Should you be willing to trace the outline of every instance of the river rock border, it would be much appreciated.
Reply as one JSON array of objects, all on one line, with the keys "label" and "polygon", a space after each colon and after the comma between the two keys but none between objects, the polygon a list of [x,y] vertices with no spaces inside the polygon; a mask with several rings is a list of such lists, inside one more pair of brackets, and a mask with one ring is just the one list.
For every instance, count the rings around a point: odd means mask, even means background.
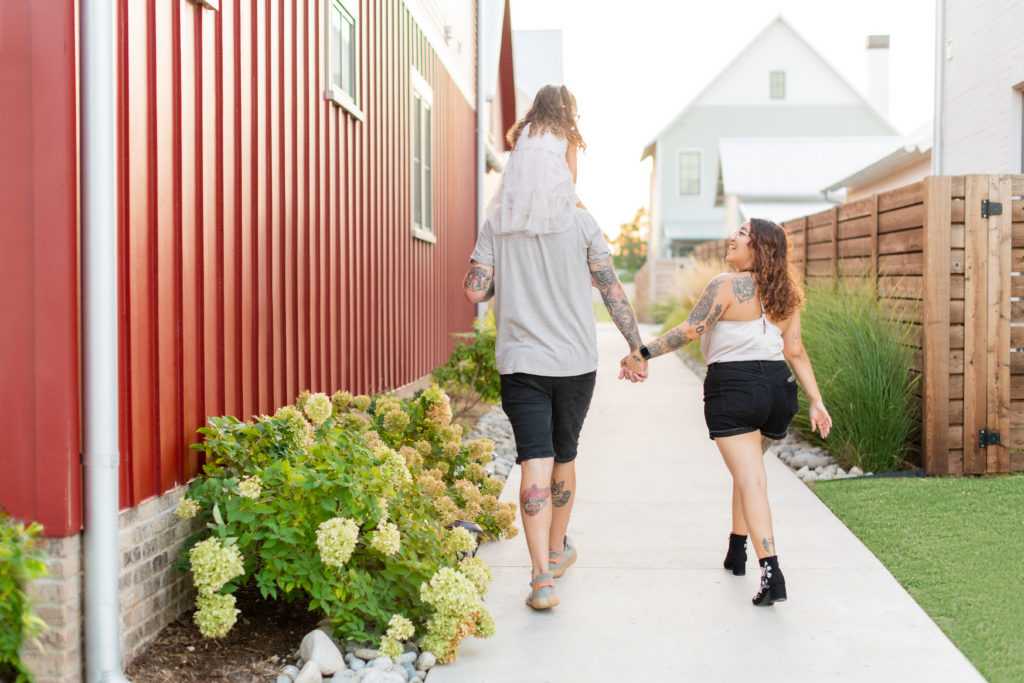
[{"label": "river rock border", "polygon": [[495,446],[492,462],[485,465],[486,471],[494,477],[504,482],[515,464],[516,456],[516,450],[513,430],[508,418],[502,409],[500,405],[496,405],[479,419],[476,425],[467,438],[471,440],[479,438],[487,438],[493,441]]}]

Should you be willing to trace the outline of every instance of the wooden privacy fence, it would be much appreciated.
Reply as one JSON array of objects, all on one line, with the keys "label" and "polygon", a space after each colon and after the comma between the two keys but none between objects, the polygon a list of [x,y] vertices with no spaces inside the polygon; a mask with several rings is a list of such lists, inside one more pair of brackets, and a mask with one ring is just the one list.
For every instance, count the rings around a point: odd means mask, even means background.
[{"label": "wooden privacy fence", "polygon": [[[928,474],[983,474],[1024,470],[1024,176],[1018,175],[933,176],[916,183],[783,223],[791,243],[791,264],[808,284],[867,278],[891,318],[911,324],[915,351],[912,372],[921,373],[922,463]],[[720,260],[726,251],[724,240],[698,245],[695,257]]]}]

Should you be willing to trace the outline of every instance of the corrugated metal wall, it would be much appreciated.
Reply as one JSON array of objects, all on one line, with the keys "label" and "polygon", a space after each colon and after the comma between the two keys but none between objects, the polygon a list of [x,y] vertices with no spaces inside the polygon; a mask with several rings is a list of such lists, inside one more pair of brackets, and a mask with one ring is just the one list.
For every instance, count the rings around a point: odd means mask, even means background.
[{"label": "corrugated metal wall", "polygon": [[0,506],[17,517],[40,521],[51,536],[78,532],[81,522],[81,470],[79,464],[77,201],[75,9],[72,1],[3,0],[0,4],[0,254],[0,403],[0,472]]},{"label": "corrugated metal wall", "polygon": [[[360,8],[362,123],[324,98],[323,41],[325,10],[323,0],[221,0],[219,13],[179,0],[121,0],[122,331],[122,504],[131,505],[189,479],[197,470],[197,457],[186,450],[207,415],[270,413],[303,389],[373,391],[396,387],[420,377],[445,360],[452,346],[451,333],[470,329],[474,309],[461,298],[461,276],[475,236],[474,114],[400,0],[363,0]],[[434,205],[437,245],[413,239],[410,226],[410,65],[415,65],[434,88]]]}]

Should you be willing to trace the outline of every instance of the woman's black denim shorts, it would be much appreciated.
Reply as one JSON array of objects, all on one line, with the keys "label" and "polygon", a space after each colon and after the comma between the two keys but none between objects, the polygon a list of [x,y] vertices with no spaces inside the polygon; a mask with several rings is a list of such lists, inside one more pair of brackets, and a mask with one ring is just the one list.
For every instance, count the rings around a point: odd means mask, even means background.
[{"label": "woman's black denim shorts", "polygon": [[798,409],[797,384],[786,362],[782,361],[737,361],[716,363],[709,366],[704,385],[705,418],[711,439],[738,435],[758,431],[764,436],[774,439],[785,438],[789,426]]}]

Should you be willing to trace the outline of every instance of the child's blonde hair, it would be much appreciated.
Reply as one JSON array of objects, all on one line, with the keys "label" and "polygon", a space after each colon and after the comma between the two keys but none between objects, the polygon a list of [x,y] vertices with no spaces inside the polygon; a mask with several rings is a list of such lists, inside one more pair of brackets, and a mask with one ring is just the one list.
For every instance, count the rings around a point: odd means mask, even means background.
[{"label": "child's blonde hair", "polygon": [[546,132],[551,132],[561,137],[581,149],[585,149],[586,145],[576,124],[577,113],[575,96],[564,86],[546,85],[539,90],[530,109],[522,119],[516,122],[507,134],[507,140],[510,146],[514,148],[525,126],[531,123],[530,136]]}]

